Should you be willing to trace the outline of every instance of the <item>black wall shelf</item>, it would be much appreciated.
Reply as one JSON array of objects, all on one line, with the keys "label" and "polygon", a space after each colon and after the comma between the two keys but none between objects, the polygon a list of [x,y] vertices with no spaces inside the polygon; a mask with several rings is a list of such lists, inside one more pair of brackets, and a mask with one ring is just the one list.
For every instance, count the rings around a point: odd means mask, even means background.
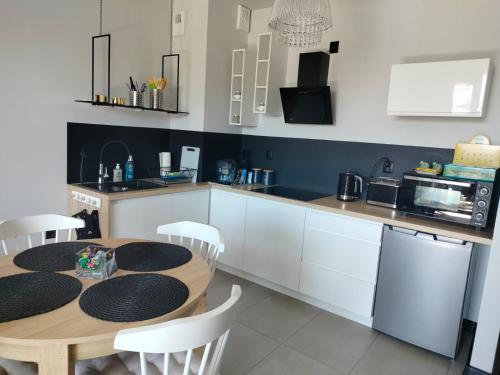
[{"label": "black wall shelf", "polygon": [[119,104],[115,104],[104,102],[98,102],[86,100],[75,100],[75,102],[82,103],[90,104],[95,106],[112,107],[125,108],[137,110],[146,111],[160,112],[174,114],[188,114],[188,112],[177,111],[162,109],[154,109],[146,107],[138,106],[125,105]]}]

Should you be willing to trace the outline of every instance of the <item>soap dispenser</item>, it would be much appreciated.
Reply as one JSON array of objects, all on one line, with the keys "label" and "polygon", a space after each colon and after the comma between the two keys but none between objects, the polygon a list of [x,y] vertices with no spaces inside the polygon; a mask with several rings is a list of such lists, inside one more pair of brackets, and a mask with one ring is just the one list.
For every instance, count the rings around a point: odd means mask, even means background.
[{"label": "soap dispenser", "polygon": [[122,170],[119,163],[117,163],[115,168],[113,171],[113,182],[122,182]]}]

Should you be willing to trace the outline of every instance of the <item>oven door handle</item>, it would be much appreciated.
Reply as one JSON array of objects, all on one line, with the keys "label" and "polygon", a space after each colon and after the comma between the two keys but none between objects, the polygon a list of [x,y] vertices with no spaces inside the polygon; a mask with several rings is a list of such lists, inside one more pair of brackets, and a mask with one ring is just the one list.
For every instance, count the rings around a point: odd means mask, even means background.
[{"label": "oven door handle", "polygon": [[470,187],[472,186],[472,183],[467,182],[463,182],[447,180],[438,179],[421,177],[417,176],[408,175],[404,175],[403,178],[409,180],[422,181],[434,183],[441,183],[443,184],[455,186]]}]

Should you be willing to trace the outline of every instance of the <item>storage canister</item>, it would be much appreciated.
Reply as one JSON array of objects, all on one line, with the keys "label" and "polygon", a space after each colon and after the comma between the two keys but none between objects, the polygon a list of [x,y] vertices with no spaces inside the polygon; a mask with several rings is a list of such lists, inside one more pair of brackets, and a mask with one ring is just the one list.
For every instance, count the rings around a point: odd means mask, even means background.
[{"label": "storage canister", "polygon": [[262,182],[262,177],[263,173],[261,168],[252,168],[253,174],[253,183],[256,184],[261,184]]},{"label": "storage canister", "polygon": [[271,169],[268,169],[263,171],[263,176],[262,181],[263,179],[263,184],[267,186],[276,184],[275,183],[275,171]]}]

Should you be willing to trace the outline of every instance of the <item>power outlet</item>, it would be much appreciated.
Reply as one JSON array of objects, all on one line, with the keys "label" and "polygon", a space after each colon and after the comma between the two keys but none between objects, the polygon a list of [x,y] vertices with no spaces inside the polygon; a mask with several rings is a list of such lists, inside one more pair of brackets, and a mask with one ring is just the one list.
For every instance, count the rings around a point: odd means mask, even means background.
[{"label": "power outlet", "polygon": [[267,150],[265,156],[267,161],[268,160],[273,160],[273,154],[272,150]]},{"label": "power outlet", "polygon": [[389,159],[385,159],[383,163],[383,172],[386,173],[393,173],[394,169],[394,162]]}]

